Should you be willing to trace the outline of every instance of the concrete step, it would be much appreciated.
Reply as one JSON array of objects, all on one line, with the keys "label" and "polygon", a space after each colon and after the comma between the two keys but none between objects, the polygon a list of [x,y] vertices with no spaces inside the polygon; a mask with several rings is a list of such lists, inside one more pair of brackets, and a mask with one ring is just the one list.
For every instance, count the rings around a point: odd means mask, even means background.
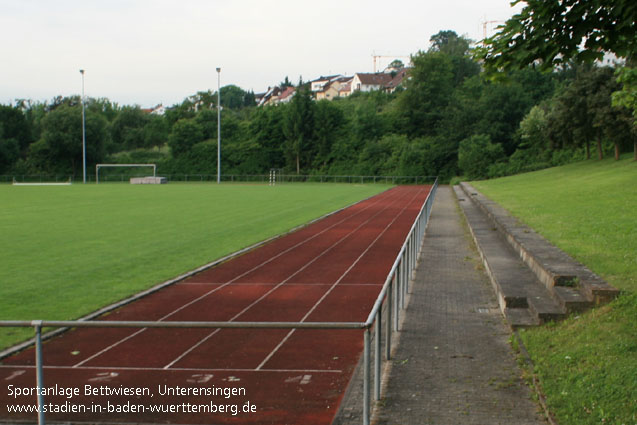
[{"label": "concrete step", "polygon": [[457,185],[454,190],[482,259],[485,269],[494,289],[502,312],[512,327],[521,327],[534,326],[552,320],[557,320],[563,318],[567,312],[566,308],[555,300],[550,292],[540,283],[535,275],[524,263],[497,230],[491,222],[465,195]]},{"label": "concrete step", "polygon": [[619,291],[607,283],[583,265],[553,245],[532,229],[511,215],[496,203],[480,193],[468,183],[460,183],[464,197],[471,200],[488,218],[493,227],[499,231],[518,255],[553,295],[559,303],[570,311],[582,311],[593,305],[597,305],[610,301],[618,295]]},{"label": "concrete step", "polygon": [[508,308],[504,310],[504,315],[511,327],[518,329],[519,328],[526,328],[530,327],[539,326],[541,322],[529,309],[525,308]]}]

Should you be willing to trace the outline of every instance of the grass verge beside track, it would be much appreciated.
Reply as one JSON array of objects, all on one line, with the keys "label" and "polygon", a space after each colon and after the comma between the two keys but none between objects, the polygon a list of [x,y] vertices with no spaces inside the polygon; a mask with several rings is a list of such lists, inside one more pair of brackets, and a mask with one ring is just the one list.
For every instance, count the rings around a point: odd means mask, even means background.
[{"label": "grass verge beside track", "polygon": [[[271,187],[264,185],[187,184],[145,185],[114,184],[90,185],[76,185],[62,187],[17,187],[0,184],[0,233],[2,237],[0,248],[0,319],[7,320],[47,319],[52,320],[74,319],[254,243],[279,234],[327,213],[387,189],[387,185],[288,184]],[[0,349],[32,336],[31,329],[1,328],[0,333]]]},{"label": "grass verge beside track", "polygon": [[619,299],[610,304],[561,322],[522,332],[521,336],[531,356],[549,407],[561,425],[576,424],[637,424],[637,165],[629,155],[620,160],[588,161],[526,174],[488,181],[472,183],[480,190],[559,247],[590,268],[624,293]]}]

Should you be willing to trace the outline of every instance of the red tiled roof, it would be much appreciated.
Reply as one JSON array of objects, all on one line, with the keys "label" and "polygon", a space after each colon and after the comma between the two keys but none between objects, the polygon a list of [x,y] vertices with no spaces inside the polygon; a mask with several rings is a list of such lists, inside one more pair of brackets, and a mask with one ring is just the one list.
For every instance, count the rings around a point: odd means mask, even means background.
[{"label": "red tiled roof", "polygon": [[282,100],[288,97],[293,95],[295,92],[295,88],[293,87],[286,87],[284,91],[279,95],[279,100]]},{"label": "red tiled roof", "polygon": [[408,68],[404,68],[397,72],[397,73],[393,79],[387,83],[386,87],[390,88],[394,88],[398,86],[402,83],[405,78],[407,78],[410,70]]},{"label": "red tiled roof", "polygon": [[392,80],[391,74],[379,73],[357,73],[358,77],[361,82],[361,84],[370,85],[384,86]]},{"label": "red tiled roof", "polygon": [[338,91],[339,93],[346,92],[350,92],[351,90],[351,80],[350,80],[342,86],[341,87]]}]

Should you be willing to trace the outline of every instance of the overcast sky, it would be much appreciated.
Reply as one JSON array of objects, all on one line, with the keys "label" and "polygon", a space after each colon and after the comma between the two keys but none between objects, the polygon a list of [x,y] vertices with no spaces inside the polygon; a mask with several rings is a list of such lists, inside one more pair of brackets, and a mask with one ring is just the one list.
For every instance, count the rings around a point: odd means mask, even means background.
[{"label": "overcast sky", "polygon": [[[288,77],[295,84],[301,76],[306,81],[325,75],[373,71],[372,54],[394,56],[408,55],[428,48],[430,36],[442,30],[453,30],[474,40],[482,39],[484,21],[505,21],[521,8],[511,9],[510,0],[409,0],[397,1],[355,0],[171,0],[0,0],[0,103],[7,104],[20,97],[44,102],[58,95],[66,96],[81,93],[81,69],[85,69],[85,94],[92,97],[105,97],[120,104],[137,104],[145,108],[157,104],[172,105],[199,91],[217,88],[216,67],[221,67],[221,85],[234,84],[246,90],[261,92]],[[390,59],[379,59],[379,66],[387,65]],[[488,24],[490,34],[496,24]]]}]

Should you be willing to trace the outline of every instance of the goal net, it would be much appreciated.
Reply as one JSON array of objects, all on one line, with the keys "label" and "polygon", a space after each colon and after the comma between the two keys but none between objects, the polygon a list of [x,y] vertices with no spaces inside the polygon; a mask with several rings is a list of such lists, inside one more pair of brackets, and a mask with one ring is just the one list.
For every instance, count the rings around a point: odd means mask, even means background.
[{"label": "goal net", "polygon": [[111,168],[122,167],[126,168],[137,167],[152,167],[153,173],[153,177],[156,177],[156,164],[96,164],[96,183],[99,184],[99,177],[100,169],[105,168]]}]

